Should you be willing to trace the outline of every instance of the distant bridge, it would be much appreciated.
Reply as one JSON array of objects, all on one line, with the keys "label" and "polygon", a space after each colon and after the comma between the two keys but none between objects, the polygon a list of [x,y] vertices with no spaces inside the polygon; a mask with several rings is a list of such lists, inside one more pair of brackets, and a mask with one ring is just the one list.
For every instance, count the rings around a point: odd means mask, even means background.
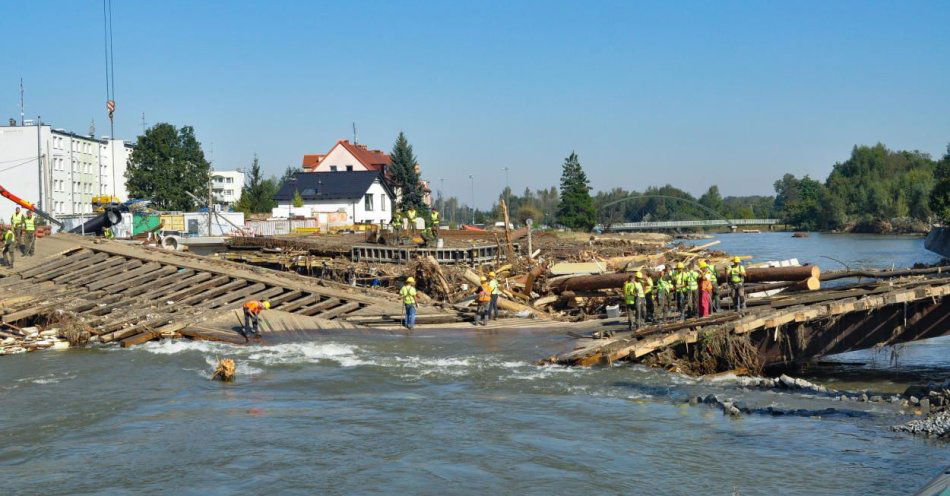
[{"label": "distant bridge", "polygon": [[780,219],[713,219],[709,220],[675,221],[642,222],[638,222],[611,224],[606,230],[602,224],[595,227],[600,230],[617,231],[651,230],[666,229],[694,228],[709,227],[715,227],[719,226],[723,227],[746,226],[753,225],[760,226],[767,225],[769,226],[781,223]]}]

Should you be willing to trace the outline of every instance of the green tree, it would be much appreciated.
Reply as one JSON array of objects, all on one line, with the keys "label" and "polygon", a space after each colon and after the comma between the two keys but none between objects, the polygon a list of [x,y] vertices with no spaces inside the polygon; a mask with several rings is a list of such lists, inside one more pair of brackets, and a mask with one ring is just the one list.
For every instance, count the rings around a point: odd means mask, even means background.
[{"label": "green tree", "polygon": [[294,194],[292,201],[292,205],[296,208],[298,208],[303,207],[304,203],[304,201],[299,191],[300,190],[296,190],[295,189]]},{"label": "green tree", "polygon": [[168,123],[159,123],[145,131],[144,135],[138,137],[137,144],[130,158],[125,177],[130,197],[150,200],[155,208],[165,210],[189,211],[195,208],[195,202],[186,192],[190,192],[200,198],[207,197],[210,178],[210,165],[205,156],[191,126],[184,126],[179,129]]},{"label": "green tree", "polygon": [[567,227],[588,231],[592,229],[596,221],[596,212],[590,190],[589,181],[578,159],[577,153],[572,152],[563,163],[560,190],[560,202],[557,212],[557,222]]},{"label": "green tree", "polygon": [[428,212],[423,200],[423,188],[420,180],[417,160],[410,145],[403,132],[399,132],[391,154],[391,163],[389,167],[389,175],[400,196],[398,208],[402,210],[413,208],[421,214]]},{"label": "green tree", "polygon": [[929,207],[933,213],[937,215],[945,225],[950,223],[950,145],[948,145],[947,152],[936,168],[935,174],[936,184],[931,192],[929,196]]},{"label": "green tree", "polygon": [[243,189],[241,197],[235,205],[236,210],[242,211],[246,214],[261,213],[270,213],[276,204],[273,198],[277,191],[277,185],[273,179],[265,179],[262,174],[258,158],[255,154],[246,182]]},{"label": "green tree", "polygon": [[723,199],[721,196],[717,185],[711,185],[706,193],[701,196],[699,200],[699,203],[713,211],[721,213],[723,206]]}]

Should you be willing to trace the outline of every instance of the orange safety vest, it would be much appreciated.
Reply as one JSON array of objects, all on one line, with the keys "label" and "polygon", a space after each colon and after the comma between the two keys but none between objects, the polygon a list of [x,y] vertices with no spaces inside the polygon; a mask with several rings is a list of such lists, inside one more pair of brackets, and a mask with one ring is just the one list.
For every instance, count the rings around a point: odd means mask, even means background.
[{"label": "orange safety vest", "polygon": [[491,302],[491,287],[486,283],[481,285],[481,290],[478,295],[478,302]]},{"label": "orange safety vest", "polygon": [[244,304],[243,308],[250,313],[256,315],[260,313],[263,309],[261,302],[255,300],[251,300]]}]

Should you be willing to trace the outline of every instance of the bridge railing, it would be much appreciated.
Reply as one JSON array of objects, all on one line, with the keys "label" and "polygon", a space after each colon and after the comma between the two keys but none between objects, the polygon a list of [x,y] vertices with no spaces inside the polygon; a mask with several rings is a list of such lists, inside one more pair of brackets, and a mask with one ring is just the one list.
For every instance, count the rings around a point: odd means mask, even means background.
[{"label": "bridge railing", "polygon": [[[609,230],[627,230],[660,229],[690,228],[699,227],[732,226],[755,225],[775,225],[781,222],[779,219],[713,219],[709,220],[673,221],[639,222],[611,224]],[[597,225],[597,229],[604,230],[604,225]]]}]

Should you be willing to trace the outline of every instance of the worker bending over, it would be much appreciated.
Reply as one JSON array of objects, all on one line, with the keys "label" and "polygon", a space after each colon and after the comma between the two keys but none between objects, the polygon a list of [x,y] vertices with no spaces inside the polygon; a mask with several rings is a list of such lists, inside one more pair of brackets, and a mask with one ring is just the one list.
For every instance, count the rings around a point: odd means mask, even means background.
[{"label": "worker bending over", "polygon": [[12,226],[8,226],[5,230],[3,236],[3,261],[8,267],[12,268],[14,264],[14,254],[16,239]]},{"label": "worker bending over", "polygon": [[744,288],[744,282],[746,275],[745,267],[741,263],[741,259],[736,255],[732,260],[732,264],[727,270],[727,274],[732,291],[733,304],[736,311],[743,311],[746,307]]},{"label": "worker bending over", "polygon": [[490,289],[490,302],[488,310],[490,319],[494,320],[498,318],[498,300],[501,293],[499,287],[499,283],[496,276],[496,273],[492,271],[489,274],[488,286]]},{"label": "worker bending over", "polygon": [[244,336],[247,341],[252,332],[257,338],[261,339],[260,328],[260,315],[263,310],[270,308],[270,303],[267,299],[262,302],[257,300],[249,300],[243,304],[244,318]]},{"label": "worker bending over", "polygon": [[20,246],[21,252],[24,256],[33,256],[35,248],[35,235],[36,225],[35,218],[32,211],[27,211],[21,222],[23,226],[23,229]]},{"label": "worker bending over", "polygon": [[485,327],[490,316],[490,312],[492,297],[492,288],[487,278],[481,275],[480,280],[480,284],[476,291],[476,297],[477,307],[475,321],[476,326],[480,324]]},{"label": "worker bending over", "polygon": [[402,298],[405,311],[405,318],[404,323],[405,327],[411,330],[414,328],[416,315],[416,294],[415,281],[414,277],[408,277],[405,284],[400,290],[400,295]]}]

